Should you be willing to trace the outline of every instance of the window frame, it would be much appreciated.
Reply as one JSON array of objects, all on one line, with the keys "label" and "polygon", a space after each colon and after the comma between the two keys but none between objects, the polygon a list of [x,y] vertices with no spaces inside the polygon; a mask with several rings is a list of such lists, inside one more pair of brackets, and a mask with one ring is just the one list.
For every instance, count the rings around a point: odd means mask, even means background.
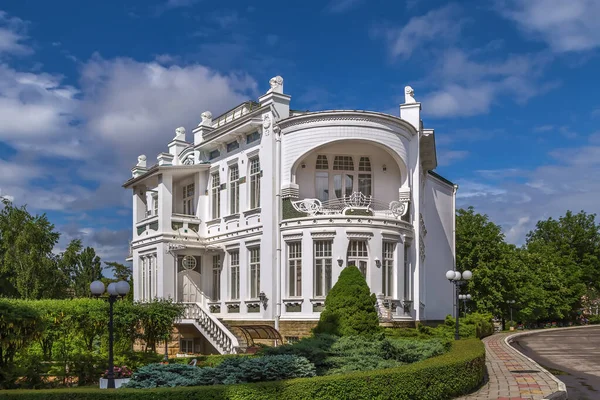
[{"label": "window frame", "polygon": [[258,299],[261,290],[260,287],[260,247],[257,246],[255,247],[248,248],[249,256],[249,272],[250,276],[249,283],[250,281],[249,299]]},{"label": "window frame", "polygon": [[288,297],[302,297],[302,241],[292,241],[287,243],[288,261],[288,266],[287,270],[288,274]]},{"label": "window frame", "polygon": [[195,183],[191,182],[193,183],[181,186],[183,191],[182,194],[183,214],[192,216],[196,215],[194,204],[195,188]]},{"label": "window frame", "polygon": [[382,291],[385,297],[390,297],[393,295],[394,269],[394,263],[395,259],[396,247],[397,243],[389,241],[383,241],[382,248]]},{"label": "window frame", "polygon": [[229,296],[232,301],[240,300],[240,254],[239,250],[234,250],[229,252],[230,278],[230,291]]},{"label": "window frame", "polygon": [[[346,257],[346,266],[354,265],[358,268],[365,279],[367,279],[369,270],[369,252],[368,245],[366,240],[359,240],[353,239],[348,242]],[[357,262],[359,265],[354,264],[350,264],[351,261]],[[361,264],[362,261],[365,264]]]},{"label": "window frame", "polygon": [[[317,158],[314,165],[314,181],[315,197],[322,201],[338,201],[356,192],[362,193],[366,196],[372,196],[374,192],[373,168],[371,159],[371,155],[326,154],[317,154]],[[339,167],[349,167],[348,158],[352,160],[352,169],[344,169]],[[325,178],[327,181],[327,189],[322,188]],[[352,186],[350,194],[348,184],[351,180]],[[340,193],[339,198],[336,192],[336,185],[340,187],[337,189]],[[335,160],[342,158],[337,164]],[[365,187],[365,182],[369,183]],[[326,192],[327,198],[324,197]]]},{"label": "window frame", "polygon": [[240,201],[239,197],[239,166],[236,164],[234,164],[229,167],[228,177],[229,176],[228,182],[229,186],[229,211],[230,215],[234,215],[239,213],[239,205]]},{"label": "window frame", "polygon": [[212,279],[212,301],[221,301],[221,258],[220,254],[216,254],[218,255],[213,255]]},{"label": "window frame", "polygon": [[211,174],[211,219],[219,219],[221,215],[220,210],[221,206],[220,191],[220,176],[218,171]]},{"label": "window frame", "polygon": [[314,286],[314,298],[325,298],[331,289],[332,287],[333,259],[333,240],[329,239],[323,240],[315,240],[313,243]]},{"label": "window frame", "polygon": [[258,156],[249,159],[248,165],[249,165],[249,173],[250,188],[249,193],[250,199],[249,203],[250,209],[260,208],[260,186],[261,177],[260,160]]}]

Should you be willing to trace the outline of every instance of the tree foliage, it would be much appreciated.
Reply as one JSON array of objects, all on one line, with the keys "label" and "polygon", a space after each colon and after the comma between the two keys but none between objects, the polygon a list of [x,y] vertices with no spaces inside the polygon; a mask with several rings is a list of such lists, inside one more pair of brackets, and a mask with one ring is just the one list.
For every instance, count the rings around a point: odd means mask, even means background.
[{"label": "tree foliage", "polygon": [[507,320],[512,307],[513,316],[524,322],[539,322],[553,320],[571,320],[575,318],[587,294],[598,293],[600,286],[600,227],[595,221],[595,216],[582,212],[575,214],[569,211],[557,220],[552,218],[538,222],[535,229],[528,233],[525,245],[520,247],[505,243],[501,228],[489,220],[488,216],[476,213],[472,207],[457,211],[456,227],[456,268],[461,271],[468,269],[473,272],[473,278],[463,290],[473,296],[473,304],[471,308],[480,312],[487,312]]},{"label": "tree foliage", "polygon": [[371,292],[364,278],[356,266],[347,266],[341,273],[336,283],[327,296],[325,302],[325,310],[321,313],[320,320],[314,330],[315,333],[326,333],[340,336],[373,334],[379,331],[379,322],[377,313],[375,309],[376,297]]}]

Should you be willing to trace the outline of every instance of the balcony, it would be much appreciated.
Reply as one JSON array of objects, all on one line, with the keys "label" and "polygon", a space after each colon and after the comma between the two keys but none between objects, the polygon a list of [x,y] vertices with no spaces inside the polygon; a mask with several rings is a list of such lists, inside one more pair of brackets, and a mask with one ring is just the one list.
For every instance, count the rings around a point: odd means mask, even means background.
[{"label": "balcony", "polygon": [[191,234],[196,235],[199,231],[202,220],[194,215],[189,215],[183,214],[173,213],[171,217],[171,229],[181,234]]},{"label": "balcony", "polygon": [[370,216],[380,218],[399,219],[403,219],[407,214],[409,202],[409,196],[402,196],[397,200],[389,202],[381,201],[365,195],[359,192],[354,192],[350,196],[346,196],[336,199],[325,201],[320,201],[319,199],[309,198],[290,202],[291,207],[284,207],[284,219],[324,216]]}]

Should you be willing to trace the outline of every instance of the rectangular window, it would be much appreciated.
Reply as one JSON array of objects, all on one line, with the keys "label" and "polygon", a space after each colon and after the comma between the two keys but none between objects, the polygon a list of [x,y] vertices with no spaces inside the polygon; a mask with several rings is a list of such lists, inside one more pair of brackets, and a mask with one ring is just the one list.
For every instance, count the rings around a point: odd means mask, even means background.
[{"label": "rectangular window", "polygon": [[328,172],[316,172],[315,178],[316,192],[316,197],[321,201],[325,201],[329,200],[329,176]]},{"label": "rectangular window", "polygon": [[157,214],[158,216],[158,194],[153,194],[152,198],[153,204],[153,209],[155,217]]},{"label": "rectangular window", "polygon": [[148,289],[149,287],[148,294],[148,299],[151,301],[153,297],[154,278],[153,271],[153,261],[151,255],[148,259]]},{"label": "rectangular window", "polygon": [[319,170],[328,170],[328,160],[326,155],[319,155],[317,156],[316,165],[316,169]]},{"label": "rectangular window", "polygon": [[239,169],[237,165],[230,166],[229,175],[229,185],[230,207],[230,214],[235,214],[239,213]]},{"label": "rectangular window", "polygon": [[250,160],[250,209],[254,209],[260,207],[260,173],[261,175],[260,166],[260,162],[258,157],[257,157]]},{"label": "rectangular window", "polygon": [[212,290],[212,300],[219,301],[221,297],[221,266],[220,255],[213,255],[213,266],[212,273],[213,271]]},{"label": "rectangular window", "polygon": [[290,297],[300,297],[302,294],[301,284],[302,264],[301,260],[302,256],[301,248],[302,244],[301,242],[288,243],[288,274],[289,289],[288,289]]},{"label": "rectangular window", "polygon": [[191,339],[180,339],[180,349],[179,349],[181,354],[193,354],[194,352],[193,345],[195,340]]},{"label": "rectangular window", "polygon": [[372,194],[372,179],[371,174],[358,174],[358,191],[364,195],[367,196],[371,196]]},{"label": "rectangular window", "polygon": [[411,300],[410,287],[410,265],[408,257],[409,257],[409,246],[405,244],[404,249],[404,281],[403,296],[404,300]]},{"label": "rectangular window", "polygon": [[236,141],[234,141],[227,144],[227,152],[230,152],[239,148],[239,143]]},{"label": "rectangular window", "polygon": [[315,270],[314,274],[315,278],[315,297],[326,297],[332,286],[332,241],[315,241],[314,244]]},{"label": "rectangular window", "polygon": [[240,282],[239,259],[239,251],[229,252],[230,260],[231,286],[231,292],[230,294],[231,300],[239,300],[240,294]]},{"label": "rectangular window", "polygon": [[366,241],[360,240],[354,240],[350,241],[347,252],[347,266],[353,265],[357,267],[365,279],[367,274],[368,254],[367,244]]},{"label": "rectangular window", "polygon": [[212,214],[212,219],[220,218],[220,182],[219,173],[217,172],[212,174],[211,192]]},{"label": "rectangular window", "polygon": [[260,248],[251,248],[250,251],[250,298],[254,299],[257,298],[260,292]]},{"label": "rectangular window", "polygon": [[153,274],[154,278],[154,296],[157,297],[158,295],[158,266],[156,254],[152,256],[153,262],[153,266],[154,270]]},{"label": "rectangular window", "polygon": [[396,244],[391,242],[384,242],[383,245],[382,275],[382,289],[384,296],[388,297],[392,296],[392,292],[394,253]]},{"label": "rectangular window", "polygon": [[247,143],[251,143],[256,141],[260,139],[260,133],[257,131],[247,135],[246,137],[246,141]]},{"label": "rectangular window", "polygon": [[194,194],[194,184],[191,184],[183,186],[183,214],[188,215],[195,215],[195,210],[193,206]]},{"label": "rectangular window", "polygon": [[211,160],[220,156],[220,154],[219,150],[214,150],[209,153],[209,159]]}]

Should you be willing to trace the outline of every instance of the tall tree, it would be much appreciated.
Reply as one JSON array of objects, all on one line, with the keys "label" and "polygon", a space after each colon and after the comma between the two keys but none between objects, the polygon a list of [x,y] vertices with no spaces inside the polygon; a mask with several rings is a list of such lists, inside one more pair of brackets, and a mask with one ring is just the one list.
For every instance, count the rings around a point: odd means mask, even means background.
[{"label": "tall tree", "polygon": [[64,277],[58,267],[57,259],[52,250],[58,241],[60,234],[54,230],[54,225],[49,222],[45,214],[33,216],[27,211],[25,206],[15,207],[8,199],[3,199],[0,214],[0,278],[1,290],[4,296],[34,299],[64,296]]},{"label": "tall tree", "polygon": [[113,271],[114,278],[118,281],[122,280],[132,283],[132,271],[131,267],[121,264],[117,262],[105,262],[105,265]]},{"label": "tall tree", "polygon": [[473,278],[463,290],[472,295],[476,310],[482,312],[489,312],[496,316],[506,316],[508,307],[507,300],[511,300],[515,295],[518,279],[518,263],[515,256],[516,248],[504,242],[504,235],[500,227],[489,220],[489,217],[475,212],[472,206],[467,209],[458,209],[456,220],[456,268],[460,271],[469,270],[473,271]]},{"label": "tall tree", "polygon": [[95,250],[90,247],[83,248],[81,240],[75,239],[70,242],[65,251],[61,254],[60,261],[60,265],[63,272],[69,279],[69,285],[72,292],[75,297],[86,297],[90,296],[89,285],[93,281],[102,279],[102,267],[100,257],[96,255]]}]

